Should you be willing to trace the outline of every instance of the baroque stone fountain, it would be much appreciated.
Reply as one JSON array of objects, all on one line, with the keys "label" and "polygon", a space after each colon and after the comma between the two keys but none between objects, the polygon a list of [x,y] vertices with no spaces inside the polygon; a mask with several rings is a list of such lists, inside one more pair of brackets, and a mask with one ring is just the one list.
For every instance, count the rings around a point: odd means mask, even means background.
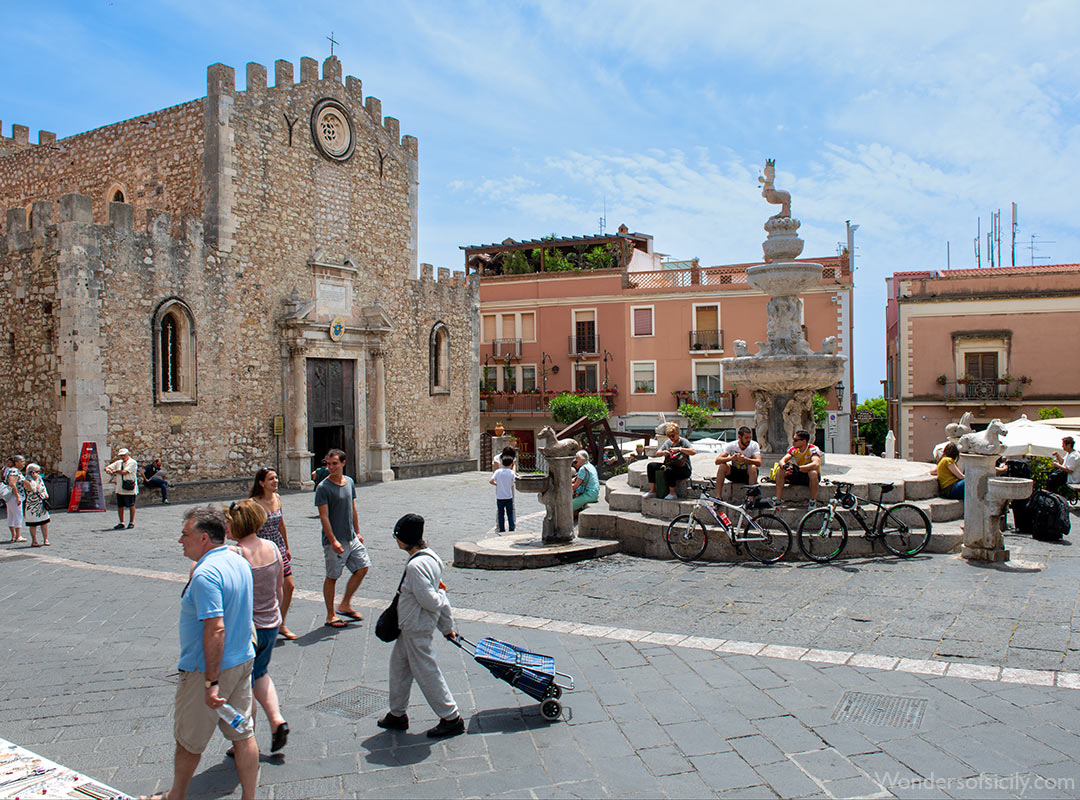
[{"label": "baroque stone fountain", "polygon": [[751,355],[744,340],[734,341],[735,357],[721,359],[725,381],[749,389],[755,401],[755,424],[757,440],[764,454],[781,454],[787,450],[794,430],[805,429],[814,434],[812,399],[815,391],[831,386],[844,375],[846,358],[835,353],[836,337],[826,337],[819,353],[811,349],[802,332],[800,292],[820,284],[823,267],[819,264],[793,261],[801,254],[804,244],[797,234],[801,221],[792,217],[790,192],[775,189],[775,160],[769,158],[759,182],[763,184],[762,195],[768,203],[781,205],[780,211],[768,219],[764,226],[767,236],[763,246],[765,264],[747,268],[748,284],[770,296],[768,305],[767,342],[757,342],[758,352]]}]

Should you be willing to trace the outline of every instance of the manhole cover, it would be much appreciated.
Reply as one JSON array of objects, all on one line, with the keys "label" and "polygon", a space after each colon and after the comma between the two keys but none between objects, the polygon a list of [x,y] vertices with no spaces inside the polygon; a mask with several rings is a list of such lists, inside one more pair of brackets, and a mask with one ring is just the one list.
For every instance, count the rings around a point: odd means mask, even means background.
[{"label": "manhole cover", "polygon": [[315,702],[306,708],[312,710],[335,714],[351,719],[359,719],[387,709],[389,698],[388,692],[359,686]]},{"label": "manhole cover", "polygon": [[4,563],[20,561],[33,558],[33,556],[26,554],[14,554],[12,555],[6,555],[0,558],[0,564]]},{"label": "manhole cover", "polygon": [[832,719],[843,722],[861,723],[879,726],[916,729],[920,727],[924,715],[928,700],[924,698],[918,698],[895,696],[848,691],[842,697],[832,715]]}]

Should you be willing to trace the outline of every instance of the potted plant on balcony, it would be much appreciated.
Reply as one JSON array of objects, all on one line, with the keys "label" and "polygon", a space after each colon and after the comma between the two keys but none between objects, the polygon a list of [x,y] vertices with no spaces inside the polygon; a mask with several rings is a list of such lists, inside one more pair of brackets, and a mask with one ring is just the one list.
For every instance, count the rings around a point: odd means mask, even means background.
[{"label": "potted plant on balcony", "polygon": [[942,374],[937,377],[936,382],[939,386],[945,386],[947,382],[947,376],[944,374]]}]

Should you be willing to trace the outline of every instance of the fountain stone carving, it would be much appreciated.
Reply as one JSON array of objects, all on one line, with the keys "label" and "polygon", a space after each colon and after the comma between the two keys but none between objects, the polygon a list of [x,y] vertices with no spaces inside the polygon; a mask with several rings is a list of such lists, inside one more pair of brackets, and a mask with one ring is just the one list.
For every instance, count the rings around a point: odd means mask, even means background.
[{"label": "fountain stone carving", "polygon": [[834,337],[826,337],[819,352],[813,351],[803,335],[800,293],[821,283],[822,268],[820,264],[793,261],[802,253],[803,241],[796,235],[801,221],[792,217],[790,193],[775,188],[775,160],[766,161],[763,177],[759,177],[765,200],[782,208],[763,225],[768,237],[763,244],[764,263],[747,269],[748,284],[769,296],[766,341],[757,343],[758,352],[752,355],[743,339],[734,343],[734,357],[722,359],[725,381],[747,388],[754,399],[756,436],[763,452],[774,455],[785,452],[796,429],[803,428],[814,434],[812,402],[814,392],[833,385],[845,372],[846,357],[836,354],[837,345]]}]

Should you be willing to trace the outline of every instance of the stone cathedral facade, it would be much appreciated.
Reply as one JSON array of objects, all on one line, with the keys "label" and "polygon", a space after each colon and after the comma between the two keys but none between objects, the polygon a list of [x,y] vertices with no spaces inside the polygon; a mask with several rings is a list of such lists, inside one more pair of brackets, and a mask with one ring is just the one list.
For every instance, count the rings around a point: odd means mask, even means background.
[{"label": "stone cathedral facade", "polygon": [[142,462],[160,455],[175,481],[247,480],[258,467],[279,465],[284,485],[309,486],[311,469],[329,447],[348,453],[348,472],[361,481],[475,468],[479,438],[476,280],[417,263],[418,146],[351,75],[343,80],[340,61],[332,56],[322,64],[304,57],[296,82],[291,61],[277,61],[272,87],[263,65],[247,64],[245,89],[239,91],[231,66],[209,66],[206,97],[64,139],[42,131],[32,144],[26,126],[13,125],[11,138],[0,137],[0,206],[7,209],[0,269],[0,451],[25,453],[51,472],[73,474],[82,442],[95,441],[103,458],[125,446]]}]

